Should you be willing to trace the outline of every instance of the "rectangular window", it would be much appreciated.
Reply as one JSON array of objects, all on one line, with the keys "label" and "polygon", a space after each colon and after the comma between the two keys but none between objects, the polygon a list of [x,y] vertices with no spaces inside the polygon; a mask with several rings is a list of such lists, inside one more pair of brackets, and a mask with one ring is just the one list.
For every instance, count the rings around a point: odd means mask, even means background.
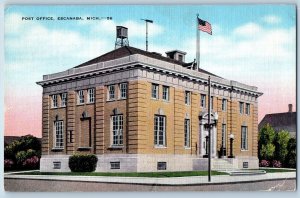
[{"label": "rectangular window", "polygon": [[227,100],[226,99],[222,99],[222,111],[226,111],[227,109]]},{"label": "rectangular window", "polygon": [[248,103],[246,103],[246,110],[245,111],[247,112],[244,112],[248,115],[250,115],[250,104]]},{"label": "rectangular window", "polygon": [[63,144],[63,121],[55,121],[54,124],[54,147],[57,148],[58,148],[62,149],[64,145]]},{"label": "rectangular window", "polygon": [[248,150],[248,130],[247,126],[242,126],[241,129],[241,149],[244,150]]},{"label": "rectangular window", "polygon": [[109,85],[108,88],[108,100],[114,100],[115,98],[115,86],[113,85]]},{"label": "rectangular window", "polygon": [[169,101],[169,87],[167,86],[163,86],[163,94],[162,92],[163,96],[162,94],[162,99],[166,101]]},{"label": "rectangular window", "polygon": [[222,147],[225,148],[226,148],[226,124],[222,124]]},{"label": "rectangular window", "polygon": [[57,161],[53,162],[53,169],[61,169],[61,162]]},{"label": "rectangular window", "polygon": [[67,103],[67,93],[62,93],[61,96],[61,107],[65,107]]},{"label": "rectangular window", "polygon": [[244,112],[244,104],[245,103],[241,102],[239,103],[240,113],[241,114],[245,113]]},{"label": "rectangular window", "polygon": [[78,93],[78,104],[83,104],[84,102],[84,91],[83,90],[79,90]]},{"label": "rectangular window", "polygon": [[201,106],[202,108],[206,108],[206,95],[202,94],[201,95]]},{"label": "rectangular window", "polygon": [[110,162],[111,168],[112,169],[120,169],[120,162]]},{"label": "rectangular window", "polygon": [[165,146],[165,142],[166,128],[166,118],[165,116],[155,115],[154,120],[154,142],[155,146]]},{"label": "rectangular window", "polygon": [[52,108],[57,108],[58,106],[58,102],[57,95],[52,95]]},{"label": "rectangular window", "polygon": [[88,103],[94,103],[95,101],[95,89],[91,88],[93,89],[88,89]]},{"label": "rectangular window", "polygon": [[167,163],[165,162],[157,162],[157,170],[166,170],[167,168]]},{"label": "rectangular window", "polygon": [[210,108],[213,109],[213,96],[211,96],[210,103]]},{"label": "rectangular window", "polygon": [[183,55],[178,55],[178,61],[184,62],[183,61]]},{"label": "rectangular window", "polygon": [[184,122],[184,146],[188,148],[190,148],[190,119],[185,119]]},{"label": "rectangular window", "polygon": [[191,96],[191,92],[189,91],[185,91],[185,103],[186,105],[190,105]]},{"label": "rectangular window", "polygon": [[113,138],[112,141],[112,145],[118,146],[123,145],[123,115],[114,115],[112,116],[111,117],[112,136]]},{"label": "rectangular window", "polygon": [[73,143],[73,131],[71,129],[69,132],[69,143]]},{"label": "rectangular window", "polygon": [[243,168],[248,168],[249,167],[248,162],[243,162]]},{"label": "rectangular window", "polygon": [[158,97],[159,95],[159,86],[156,84],[152,84],[152,98],[156,99],[160,98]]},{"label": "rectangular window", "polygon": [[127,83],[122,83],[119,85],[120,93],[120,98],[122,99],[126,99],[127,97]]}]

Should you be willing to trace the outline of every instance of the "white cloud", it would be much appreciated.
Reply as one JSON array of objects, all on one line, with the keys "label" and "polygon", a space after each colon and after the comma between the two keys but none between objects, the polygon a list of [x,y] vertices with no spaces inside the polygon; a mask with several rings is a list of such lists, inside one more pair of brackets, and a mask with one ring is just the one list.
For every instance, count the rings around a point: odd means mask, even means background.
[{"label": "white cloud", "polygon": [[234,29],[233,33],[238,36],[243,36],[245,37],[252,36],[252,35],[260,33],[261,29],[259,25],[256,24],[251,22],[252,23],[248,23],[239,27],[235,29]]},{"label": "white cloud", "polygon": [[273,24],[277,24],[281,22],[281,18],[277,16],[273,15],[267,15],[263,17],[262,20],[263,21],[266,23]]},{"label": "white cloud", "polygon": [[[295,40],[296,41],[295,27],[288,29],[266,29],[256,24],[247,24],[236,28],[231,35],[223,35],[207,37],[202,37],[200,43],[200,66],[204,69],[228,79],[231,79],[258,86],[262,83],[265,84],[272,82],[272,85],[279,83],[290,82],[288,75],[293,76],[296,66]],[[195,56],[195,38],[191,38],[186,41],[183,50],[188,52],[187,57],[188,60],[192,60]],[[247,37],[242,37],[236,36],[237,32],[245,32],[250,27],[255,27],[258,33]],[[267,78],[268,74],[274,74],[279,76]],[[282,80],[283,82],[280,81],[276,82],[276,80]]]}]

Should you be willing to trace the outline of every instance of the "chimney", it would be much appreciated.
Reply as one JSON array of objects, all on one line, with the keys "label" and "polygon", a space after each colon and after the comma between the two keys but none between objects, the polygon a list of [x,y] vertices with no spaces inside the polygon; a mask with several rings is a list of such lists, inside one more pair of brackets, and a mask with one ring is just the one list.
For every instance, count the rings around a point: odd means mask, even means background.
[{"label": "chimney", "polygon": [[288,105],[289,111],[287,112],[292,112],[293,111],[292,106],[292,104],[290,104]]}]

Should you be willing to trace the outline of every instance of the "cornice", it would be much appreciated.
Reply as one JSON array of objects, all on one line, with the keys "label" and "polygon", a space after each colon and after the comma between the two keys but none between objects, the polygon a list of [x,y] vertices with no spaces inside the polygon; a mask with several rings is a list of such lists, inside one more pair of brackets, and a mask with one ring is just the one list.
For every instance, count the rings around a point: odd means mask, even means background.
[{"label": "cornice", "polygon": [[[127,57],[101,63],[90,65],[80,68],[72,68],[63,72],[56,73],[54,74],[44,75],[44,80],[36,83],[44,87],[53,85],[59,83],[94,77],[125,70],[138,69],[146,70],[172,76],[201,84],[208,85],[208,78],[209,74],[187,69],[175,64],[167,63],[154,59],[146,57],[142,55],[136,54]],[[215,76],[211,76],[211,87],[226,90],[228,90],[231,92],[246,94],[257,97],[261,96],[263,93],[257,91],[257,87],[249,86],[235,81],[224,79],[220,77]]]}]

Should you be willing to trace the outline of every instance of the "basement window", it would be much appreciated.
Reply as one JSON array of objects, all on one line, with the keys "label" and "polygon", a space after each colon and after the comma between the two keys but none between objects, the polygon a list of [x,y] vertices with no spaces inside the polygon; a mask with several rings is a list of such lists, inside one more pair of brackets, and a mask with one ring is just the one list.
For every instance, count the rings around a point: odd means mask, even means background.
[{"label": "basement window", "polygon": [[166,170],[167,168],[167,163],[165,162],[158,162],[157,165],[157,170]]},{"label": "basement window", "polygon": [[243,162],[243,168],[248,168],[248,162]]},{"label": "basement window", "polygon": [[55,162],[53,162],[53,169],[61,169],[61,162],[57,161]]},{"label": "basement window", "polygon": [[111,168],[112,169],[120,169],[120,162],[110,162]]}]

